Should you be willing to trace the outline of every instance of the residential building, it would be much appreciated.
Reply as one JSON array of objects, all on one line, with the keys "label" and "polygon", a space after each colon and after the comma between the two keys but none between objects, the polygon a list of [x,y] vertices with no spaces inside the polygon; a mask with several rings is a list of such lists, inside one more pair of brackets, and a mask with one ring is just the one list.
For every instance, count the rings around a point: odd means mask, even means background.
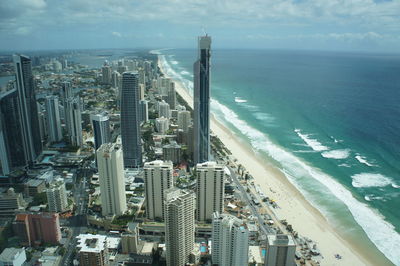
[{"label": "residential building", "polygon": [[58,142],[62,140],[63,136],[62,137],[61,124],[59,108],[59,101],[57,96],[47,96],[46,99],[45,103],[46,107],[46,116],[48,137],[48,141],[51,142]]},{"label": "residential building", "polygon": [[65,120],[67,124],[67,129],[71,145],[80,147],[83,145],[82,128],[81,107],[80,98],[78,97],[71,97],[66,100],[65,105]]},{"label": "residential building", "polygon": [[139,95],[138,86],[139,80],[138,73],[134,72],[124,72],[122,76],[121,106],[121,129],[122,145],[124,161],[124,166],[127,168],[134,168],[142,166],[142,151],[140,127]]},{"label": "residential building", "polygon": [[222,165],[216,164],[216,162],[204,162],[206,163],[197,164],[196,169],[197,182],[196,195],[197,204],[196,217],[198,221],[205,222],[211,222],[214,212],[223,213],[224,199],[224,166]]},{"label": "residential building", "polygon": [[191,124],[191,115],[189,111],[183,110],[185,111],[179,111],[177,116],[178,124],[178,129],[182,129],[183,131],[183,132],[187,133]]},{"label": "residential building", "polygon": [[97,159],[99,176],[100,186],[100,194],[102,206],[102,215],[107,216],[121,215],[127,210],[125,188],[124,172],[123,159],[123,153],[120,145],[115,143],[104,143],[97,151]]},{"label": "residential building", "polygon": [[164,101],[163,101],[158,104],[159,110],[158,108],[159,113],[159,117],[164,117],[169,119],[170,117],[170,108],[169,104]]},{"label": "residential building", "polygon": [[200,163],[205,162],[209,160],[210,148],[210,75],[211,37],[206,35],[198,38],[198,59],[194,64],[194,163]]},{"label": "residential building", "polygon": [[104,266],[109,265],[109,260],[107,242],[107,237],[103,235],[81,234],[77,238],[77,250],[79,261],[79,265],[84,266]]},{"label": "residential building", "polygon": [[166,161],[170,161],[174,164],[176,165],[180,163],[181,161],[181,146],[174,141],[171,141],[170,143],[163,146],[163,160]]},{"label": "residential building", "polygon": [[140,108],[140,120],[143,124],[144,123],[148,122],[149,118],[148,113],[148,101],[144,100],[142,100],[139,102]]},{"label": "residential building", "polygon": [[25,263],[27,258],[26,257],[25,249],[23,248],[5,248],[0,255],[0,266],[21,266]]},{"label": "residential building", "polygon": [[21,55],[14,55],[13,58],[15,67],[16,79],[16,85],[18,96],[18,102],[21,126],[22,130],[22,141],[26,161],[30,164],[34,163],[42,151],[42,142],[40,132],[38,114],[34,81],[31,66],[31,61],[28,57]]},{"label": "residential building", "polygon": [[21,213],[16,215],[16,217],[13,223],[13,228],[14,232],[21,240],[21,245],[26,246],[30,246],[39,245],[45,243],[56,245],[60,244],[61,237],[61,233],[59,219],[59,215],[56,213],[37,213],[33,214],[29,213]]},{"label": "residential building", "polygon": [[284,234],[277,234],[273,235],[267,235],[267,243],[265,261],[265,266],[292,266],[296,265],[295,263],[295,259],[296,245],[293,236]]},{"label": "residential building", "polygon": [[94,145],[96,151],[101,145],[105,143],[109,143],[111,140],[110,123],[108,115],[105,113],[100,113],[102,114],[91,115],[91,120],[93,129],[94,139]]},{"label": "residential building", "polygon": [[145,163],[143,168],[144,172],[145,193],[146,201],[146,218],[154,220],[164,220],[165,208],[164,209],[165,194],[165,190],[172,188],[174,184],[173,175],[173,166],[171,161],[161,161],[158,160],[154,161]]},{"label": "residential building", "polygon": [[161,118],[156,118],[155,125],[157,133],[158,132],[162,134],[165,134],[169,129],[169,119],[164,117],[159,117]]},{"label": "residential building", "polygon": [[183,190],[176,188],[172,188],[165,191],[165,224],[166,254],[167,266],[183,266],[190,261],[189,260],[194,247],[195,233],[195,218],[194,214],[195,208],[195,194],[188,190]]},{"label": "residential building", "polygon": [[49,211],[52,212],[63,212],[67,210],[68,204],[67,195],[65,186],[65,182],[62,180],[58,180],[56,181],[51,183],[49,187],[46,191],[47,198],[48,202]]},{"label": "residential building", "polygon": [[174,110],[176,107],[176,99],[175,84],[172,80],[169,84],[167,93],[167,98],[166,102],[168,103],[171,110]]},{"label": "residential building", "polygon": [[18,94],[16,88],[2,93],[0,93],[0,174],[5,175],[9,174],[14,168],[25,166],[27,162],[25,158],[25,152],[22,137],[22,129],[20,119],[20,111],[18,105]]},{"label": "residential building", "polygon": [[212,263],[221,266],[239,266],[248,265],[248,252],[249,248],[248,243],[249,237],[249,233],[246,226],[243,221],[229,214],[221,214],[218,212],[213,213],[212,226]]}]

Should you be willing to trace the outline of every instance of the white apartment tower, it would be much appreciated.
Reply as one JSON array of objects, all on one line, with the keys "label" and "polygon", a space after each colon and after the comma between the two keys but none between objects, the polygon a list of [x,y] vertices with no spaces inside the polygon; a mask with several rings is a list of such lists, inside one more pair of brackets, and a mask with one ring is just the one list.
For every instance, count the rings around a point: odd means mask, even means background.
[{"label": "white apartment tower", "polygon": [[178,122],[178,129],[182,129],[183,131],[183,132],[187,133],[189,129],[191,117],[190,115],[190,111],[183,110],[185,111],[179,111],[178,114],[177,118]]},{"label": "white apartment tower", "polygon": [[170,117],[170,105],[164,101],[163,101],[161,102],[160,102],[158,106],[159,106],[159,117],[171,118]]},{"label": "white apartment tower", "polygon": [[144,164],[144,178],[145,186],[146,208],[146,217],[153,220],[156,219],[164,220],[164,191],[173,187],[173,165],[171,161],[165,161],[155,160],[157,161],[148,162]]},{"label": "white apartment tower", "polygon": [[49,187],[46,191],[47,198],[50,212],[63,212],[67,210],[68,204],[66,191],[65,184],[63,180],[58,180],[58,181],[51,183]]},{"label": "white apartment tower", "polygon": [[295,263],[295,259],[296,245],[294,239],[291,235],[279,234],[275,235],[267,235],[267,252],[265,258],[265,266],[292,266],[296,265]]},{"label": "white apartment tower", "polygon": [[229,214],[221,214],[217,212],[213,213],[212,227],[212,263],[221,266],[239,266],[248,265],[248,245],[249,233],[247,228],[243,221]]},{"label": "white apartment tower", "polygon": [[123,155],[121,145],[113,143],[106,143],[101,145],[97,152],[97,160],[98,166],[101,197],[102,209],[102,214],[105,216],[121,215],[126,211],[127,207],[126,202],[125,185],[124,174]]},{"label": "white apartment tower", "polygon": [[224,166],[222,165],[216,164],[216,162],[206,162],[202,163],[196,165],[197,185],[197,204],[196,217],[198,221],[205,222],[210,222],[213,216],[213,213],[216,212],[223,213],[224,195]]},{"label": "white apartment tower", "polygon": [[172,188],[165,191],[165,227],[167,255],[166,253],[167,266],[185,266],[189,261],[189,257],[194,248],[195,232],[195,219],[194,215],[195,207],[195,195],[193,192],[176,188]]}]

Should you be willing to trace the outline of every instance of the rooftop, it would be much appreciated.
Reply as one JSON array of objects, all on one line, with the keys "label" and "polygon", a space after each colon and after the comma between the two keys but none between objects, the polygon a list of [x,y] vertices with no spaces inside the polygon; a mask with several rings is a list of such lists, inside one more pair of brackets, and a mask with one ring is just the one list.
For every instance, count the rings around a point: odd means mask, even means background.
[{"label": "rooftop", "polygon": [[77,248],[78,248],[80,252],[85,252],[98,253],[104,250],[107,246],[107,236],[103,235],[82,234],[80,234],[77,238],[78,243]]},{"label": "rooftop", "polygon": [[5,262],[12,262],[15,258],[15,257],[19,256],[22,252],[24,252],[26,251],[22,248],[7,248],[3,250],[3,251],[0,255],[0,261]]}]

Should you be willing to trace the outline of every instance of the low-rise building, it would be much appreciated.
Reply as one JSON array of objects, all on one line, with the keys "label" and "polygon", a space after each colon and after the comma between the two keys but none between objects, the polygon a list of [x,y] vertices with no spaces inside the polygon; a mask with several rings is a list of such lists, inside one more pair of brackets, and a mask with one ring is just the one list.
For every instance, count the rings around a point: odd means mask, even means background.
[{"label": "low-rise building", "polygon": [[7,248],[3,250],[3,251],[0,255],[0,266],[21,266],[25,263],[26,259],[26,255],[25,250],[24,248]]}]

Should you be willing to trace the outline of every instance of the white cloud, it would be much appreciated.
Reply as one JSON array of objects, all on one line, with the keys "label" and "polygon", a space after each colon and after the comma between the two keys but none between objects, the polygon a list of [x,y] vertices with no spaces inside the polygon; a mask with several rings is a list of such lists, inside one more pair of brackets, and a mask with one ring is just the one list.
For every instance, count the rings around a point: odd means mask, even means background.
[{"label": "white cloud", "polygon": [[122,34],[119,32],[115,32],[115,31],[111,33],[112,35],[120,38],[121,36],[122,38]]}]

